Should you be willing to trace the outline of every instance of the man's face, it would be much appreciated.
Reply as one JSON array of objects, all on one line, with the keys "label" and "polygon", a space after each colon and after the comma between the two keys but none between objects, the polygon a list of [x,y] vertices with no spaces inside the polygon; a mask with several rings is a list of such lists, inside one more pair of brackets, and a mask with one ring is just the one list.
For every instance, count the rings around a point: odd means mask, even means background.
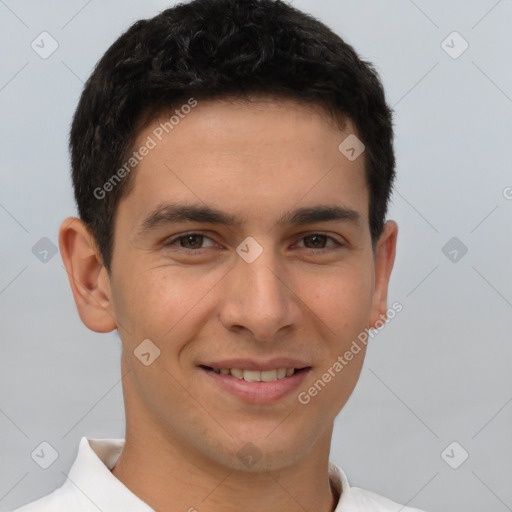
[{"label": "man's face", "polygon": [[[297,397],[310,388],[351,347],[352,341],[380,315],[383,304],[377,300],[375,265],[368,222],[368,195],[364,172],[364,154],[352,162],[339,152],[338,145],[355,130],[349,121],[342,133],[320,108],[316,111],[292,101],[258,100],[251,104],[222,101],[200,103],[159,141],[158,126],[170,116],[159,118],[139,134],[135,149],[147,143],[149,135],[157,144],[134,170],[134,187],[119,204],[116,218],[111,280],[111,303],[123,344],[124,388],[128,427],[157,435],[192,453],[229,467],[244,467],[237,453],[248,442],[255,457],[262,456],[255,468],[278,469],[303,457],[317,444],[329,443],[333,420],[354,390],[363,363],[364,348],[305,405]],[[176,205],[218,210],[236,221],[232,224],[216,223],[214,219],[180,220],[171,214]],[[323,216],[293,216],[298,209],[323,209],[340,208],[328,221]],[[250,382],[262,374],[240,370],[266,371],[262,377],[275,382]],[[283,368],[299,368],[294,375],[283,378]],[[137,349],[143,340],[150,340],[160,351],[158,358],[149,342]]]}]

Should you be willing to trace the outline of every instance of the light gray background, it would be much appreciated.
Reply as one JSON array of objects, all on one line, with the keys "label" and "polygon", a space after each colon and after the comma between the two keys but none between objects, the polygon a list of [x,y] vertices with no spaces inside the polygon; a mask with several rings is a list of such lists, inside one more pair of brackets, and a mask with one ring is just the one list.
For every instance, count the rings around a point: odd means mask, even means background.
[{"label": "light gray background", "polygon": [[[389,216],[400,224],[398,254],[391,285],[390,302],[401,301],[404,309],[371,343],[359,384],[337,420],[331,455],[346,471],[351,483],[429,511],[501,512],[512,509],[512,342],[512,273],[511,269],[512,171],[510,151],[512,143],[512,0],[414,0],[295,0],[292,4],[319,17],[377,66],[396,116],[397,187]],[[75,456],[80,437],[124,437],[124,422],[119,363],[120,343],[115,334],[100,335],[87,330],[79,320],[59,253],[43,264],[31,249],[44,236],[56,244],[60,220],[76,212],[72,196],[67,149],[69,124],[86,78],[105,50],[135,19],[151,17],[174,3],[161,1],[30,1],[0,0],[0,33],[1,177],[0,200],[1,250],[0,285],[1,330],[0,375],[0,510],[5,511],[46,494],[62,483]],[[45,61],[29,45],[43,31],[48,31],[59,43],[58,49]],[[57,449],[59,458],[45,471],[29,455],[44,440]],[[451,32],[458,31],[470,46],[461,56],[453,60],[440,45]],[[443,254],[442,247],[455,235],[469,250],[457,263]],[[450,468],[440,455],[453,440],[460,444],[447,457],[454,465],[466,450],[470,457],[457,469]],[[447,40],[453,52],[461,48],[459,40]]]}]

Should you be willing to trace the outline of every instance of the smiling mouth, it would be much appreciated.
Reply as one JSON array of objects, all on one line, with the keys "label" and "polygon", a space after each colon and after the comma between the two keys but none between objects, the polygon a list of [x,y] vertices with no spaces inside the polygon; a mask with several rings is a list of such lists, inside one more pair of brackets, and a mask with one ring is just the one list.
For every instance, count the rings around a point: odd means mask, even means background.
[{"label": "smiling mouth", "polygon": [[272,382],[290,377],[297,373],[307,370],[309,368],[276,368],[276,369],[260,371],[256,370],[250,370],[234,368],[214,368],[207,366],[201,365],[201,368],[221,375],[230,376],[239,380],[243,380],[247,382]]}]

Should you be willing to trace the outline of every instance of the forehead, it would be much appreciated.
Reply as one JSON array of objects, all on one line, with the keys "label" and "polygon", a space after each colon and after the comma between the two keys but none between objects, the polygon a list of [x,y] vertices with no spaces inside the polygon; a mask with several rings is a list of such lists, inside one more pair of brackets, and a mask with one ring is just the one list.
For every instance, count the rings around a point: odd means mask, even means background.
[{"label": "forehead", "polygon": [[243,214],[241,209],[251,209],[255,215],[274,214],[280,217],[293,205],[307,206],[311,202],[338,203],[360,212],[363,219],[367,214],[367,195],[363,155],[353,161],[348,160],[340,151],[338,147],[348,135],[357,134],[351,119],[336,120],[320,106],[285,99],[253,98],[249,101],[225,99],[210,101],[189,101],[169,112],[163,113],[144,126],[134,143],[134,151],[140,151],[145,146],[151,148],[135,167],[131,191],[121,202],[129,202],[134,222],[137,212],[147,211],[167,201],[200,204],[221,207],[224,211]]}]

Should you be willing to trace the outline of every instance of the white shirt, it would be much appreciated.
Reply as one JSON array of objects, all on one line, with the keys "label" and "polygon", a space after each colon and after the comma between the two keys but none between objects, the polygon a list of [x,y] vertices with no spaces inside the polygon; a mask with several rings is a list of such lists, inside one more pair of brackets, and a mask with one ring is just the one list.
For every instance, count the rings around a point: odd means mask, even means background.
[{"label": "white shirt", "polygon": [[[78,454],[69,472],[66,482],[52,493],[17,509],[12,512],[99,512],[155,512],[151,508],[133,493],[111,473],[120,455],[124,445],[125,439],[92,439],[81,437]],[[350,487],[345,472],[331,461],[329,467],[329,476],[338,493],[343,490],[335,512],[423,512],[414,508],[404,507],[378,494],[355,487]]]}]

